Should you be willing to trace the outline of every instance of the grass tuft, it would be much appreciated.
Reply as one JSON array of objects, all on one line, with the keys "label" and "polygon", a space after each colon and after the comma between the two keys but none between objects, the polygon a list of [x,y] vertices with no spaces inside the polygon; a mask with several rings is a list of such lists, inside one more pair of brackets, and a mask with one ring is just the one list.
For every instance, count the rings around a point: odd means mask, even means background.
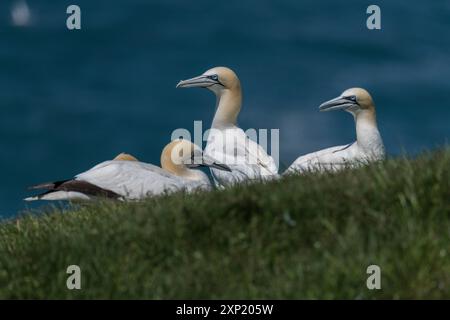
[{"label": "grass tuft", "polygon": [[[224,299],[283,299],[312,298],[333,299],[450,298],[450,149],[420,155],[416,159],[396,158],[362,168],[338,172],[286,177],[278,181],[237,186],[226,190],[188,195],[181,193],[160,197],[137,203],[104,202],[72,207],[67,211],[51,206],[38,214],[30,212],[13,221],[0,223],[0,298],[47,298],[54,299],[77,298]],[[82,272],[82,290],[66,289],[66,267],[73,264],[80,265]],[[366,286],[366,268],[372,264],[380,265],[382,290],[368,290]]]}]

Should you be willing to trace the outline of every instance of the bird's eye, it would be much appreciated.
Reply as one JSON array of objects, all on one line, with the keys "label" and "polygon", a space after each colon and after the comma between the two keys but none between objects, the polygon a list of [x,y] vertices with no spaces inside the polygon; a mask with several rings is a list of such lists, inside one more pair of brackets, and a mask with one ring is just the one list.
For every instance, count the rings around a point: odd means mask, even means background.
[{"label": "bird's eye", "polygon": [[351,96],[350,95],[350,100],[354,102],[358,101],[357,100],[357,99],[355,95]]},{"label": "bird's eye", "polygon": [[218,76],[219,75],[216,74],[208,76],[209,79],[216,81],[218,80]]}]

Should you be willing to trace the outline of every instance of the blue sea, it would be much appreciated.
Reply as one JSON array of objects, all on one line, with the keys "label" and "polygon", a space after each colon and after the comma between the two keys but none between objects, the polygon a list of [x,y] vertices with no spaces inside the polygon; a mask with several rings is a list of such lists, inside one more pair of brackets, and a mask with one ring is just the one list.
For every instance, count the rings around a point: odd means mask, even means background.
[{"label": "blue sea", "polygon": [[[240,76],[244,92],[244,102],[239,121],[241,128],[280,129],[280,150],[281,166],[286,167],[299,155],[330,146],[352,142],[355,137],[353,118],[345,112],[318,113],[318,106],[324,101],[339,95],[344,89],[355,86],[367,88],[375,99],[379,127],[389,154],[394,156],[403,153],[411,154],[445,145],[450,135],[450,0],[420,1],[375,1],[381,9],[381,30],[368,30],[366,9],[373,1],[293,0],[269,1],[258,0],[222,1],[200,0],[191,1],[179,0],[76,0],[72,1],[28,0],[29,16],[26,25],[16,26],[11,16],[18,1],[0,0],[0,217],[12,217],[29,206],[21,200],[28,195],[27,186],[46,181],[68,178],[122,152],[130,152],[143,161],[159,164],[160,152],[176,128],[193,129],[193,120],[203,121],[205,130],[214,115],[215,99],[210,91],[199,89],[174,89],[178,81],[195,76],[214,66],[229,66]],[[71,3],[81,7],[81,30],[68,31],[66,9]]]}]

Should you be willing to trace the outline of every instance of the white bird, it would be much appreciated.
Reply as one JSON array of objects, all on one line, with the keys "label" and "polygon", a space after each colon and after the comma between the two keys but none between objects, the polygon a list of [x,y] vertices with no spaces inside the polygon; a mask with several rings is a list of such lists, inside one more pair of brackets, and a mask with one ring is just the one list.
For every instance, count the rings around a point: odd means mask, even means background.
[{"label": "white bird", "polygon": [[33,189],[46,189],[46,192],[37,196],[26,198],[27,201],[40,200],[89,200],[99,197],[104,197],[122,200],[138,200],[151,196],[173,191],[184,190],[188,192],[199,189],[210,189],[211,184],[207,175],[201,171],[192,169],[201,166],[212,167],[224,170],[230,170],[224,165],[219,165],[202,154],[202,150],[197,146],[186,140],[174,140],[163,149],[161,157],[161,167],[137,161],[133,156],[121,157],[122,160],[112,160],[103,162],[69,180],[41,184],[30,188]]},{"label": "white bird", "polygon": [[225,164],[230,167],[231,172],[225,172],[212,168],[211,172],[216,185],[221,188],[247,180],[254,180],[269,179],[278,176],[278,168],[273,158],[267,154],[263,147],[249,138],[242,129],[237,126],[237,119],[241,108],[242,100],[242,95],[240,82],[236,74],[228,68],[224,67],[217,67],[207,71],[198,77],[178,82],[177,88],[201,87],[206,88],[215,93],[216,97],[216,112],[212,123],[212,127],[209,131],[207,144],[204,153],[217,161]]},{"label": "white bird", "polygon": [[325,149],[299,157],[292,164],[285,173],[301,172],[308,171],[337,170],[347,167],[353,167],[358,165],[380,160],[385,159],[385,150],[382,139],[377,126],[376,117],[375,106],[371,96],[366,90],[359,88],[352,88],[345,91],[338,97],[322,104],[319,108],[320,111],[344,110],[350,113],[354,116],[356,127],[356,141],[347,145],[337,146]]}]

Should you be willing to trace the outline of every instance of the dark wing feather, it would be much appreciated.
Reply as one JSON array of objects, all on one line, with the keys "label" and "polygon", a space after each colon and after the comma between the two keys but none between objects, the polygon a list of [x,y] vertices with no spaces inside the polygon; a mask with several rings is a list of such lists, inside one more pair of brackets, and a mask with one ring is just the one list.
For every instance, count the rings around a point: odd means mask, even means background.
[{"label": "dark wing feather", "polygon": [[71,179],[66,179],[68,180],[64,180],[53,182],[49,182],[36,185],[27,188],[30,190],[37,190],[42,189],[53,190],[57,188],[64,183],[73,180]]},{"label": "dark wing feather", "polygon": [[99,187],[86,181],[70,179],[71,180],[66,180],[49,183],[43,183],[29,188],[32,189],[47,189],[48,191],[44,193],[39,195],[38,197],[54,192],[61,191],[69,191],[78,192],[89,196],[93,196],[111,198],[118,199],[120,195],[110,190]]}]

